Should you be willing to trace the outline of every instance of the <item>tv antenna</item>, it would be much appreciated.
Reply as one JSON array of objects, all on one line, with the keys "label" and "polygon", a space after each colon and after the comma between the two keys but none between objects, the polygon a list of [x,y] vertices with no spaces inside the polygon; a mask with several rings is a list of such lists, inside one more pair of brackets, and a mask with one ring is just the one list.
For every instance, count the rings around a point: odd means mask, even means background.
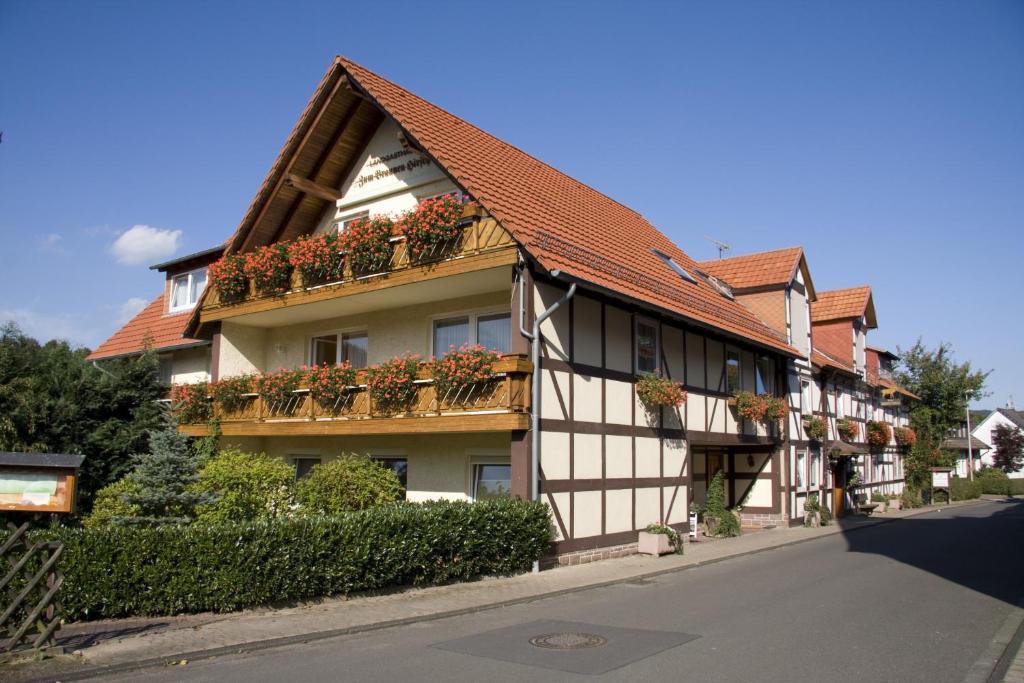
[{"label": "tv antenna", "polygon": [[720,259],[724,258],[726,252],[727,252],[731,249],[731,245],[725,242],[716,239],[709,236],[705,236],[705,239],[714,244],[718,251],[718,258]]}]

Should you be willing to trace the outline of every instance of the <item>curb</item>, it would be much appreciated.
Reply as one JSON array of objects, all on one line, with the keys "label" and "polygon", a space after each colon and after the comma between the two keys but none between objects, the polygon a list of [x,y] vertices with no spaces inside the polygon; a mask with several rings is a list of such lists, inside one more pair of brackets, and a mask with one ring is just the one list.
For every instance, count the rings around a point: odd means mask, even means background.
[{"label": "curb", "polygon": [[584,585],[564,588],[528,596],[428,614],[283,637],[258,640],[228,646],[192,651],[122,663],[89,667],[73,671],[64,671],[43,677],[25,679],[22,683],[44,683],[57,678],[61,681],[85,680],[99,676],[123,673],[149,668],[168,666],[182,660],[192,662],[232,654],[240,654],[317,641],[477,613],[627,583],[703,567],[725,561],[815,541],[835,535],[899,522],[905,519],[935,512],[951,507],[963,507],[997,501],[971,500],[924,508],[898,518],[878,518],[847,529],[836,526],[836,530],[813,537],[790,540],[779,544],[735,553],[692,563]]}]

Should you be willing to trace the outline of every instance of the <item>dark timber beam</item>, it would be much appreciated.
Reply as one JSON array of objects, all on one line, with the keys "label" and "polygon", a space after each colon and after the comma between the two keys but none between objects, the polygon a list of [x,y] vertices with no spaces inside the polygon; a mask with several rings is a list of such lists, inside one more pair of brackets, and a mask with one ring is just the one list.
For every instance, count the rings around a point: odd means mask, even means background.
[{"label": "dark timber beam", "polygon": [[336,190],[321,185],[317,183],[292,173],[289,173],[286,178],[286,184],[306,194],[312,195],[331,202],[336,202],[342,197],[342,193]]}]

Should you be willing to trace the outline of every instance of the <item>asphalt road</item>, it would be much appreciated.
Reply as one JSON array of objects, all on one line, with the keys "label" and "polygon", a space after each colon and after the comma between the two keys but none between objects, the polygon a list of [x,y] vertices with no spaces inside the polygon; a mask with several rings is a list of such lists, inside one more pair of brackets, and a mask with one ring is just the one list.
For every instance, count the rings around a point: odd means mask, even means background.
[{"label": "asphalt road", "polygon": [[[961,681],[1024,593],[1024,503],[991,503],[933,513],[659,577],[470,615],[249,654],[192,662],[184,666],[133,672],[110,680],[139,681],[401,681],[424,680],[467,681],[665,680],[684,681]],[[561,631],[593,633],[606,638],[604,645],[564,652],[529,646],[529,636]],[[493,656],[524,658],[531,663],[504,662]],[[684,640],[680,633],[697,638],[673,646],[662,641]],[[660,630],[671,634],[643,634],[624,629]],[[541,620],[579,622],[558,626]],[[569,673],[565,668],[605,673]]]}]

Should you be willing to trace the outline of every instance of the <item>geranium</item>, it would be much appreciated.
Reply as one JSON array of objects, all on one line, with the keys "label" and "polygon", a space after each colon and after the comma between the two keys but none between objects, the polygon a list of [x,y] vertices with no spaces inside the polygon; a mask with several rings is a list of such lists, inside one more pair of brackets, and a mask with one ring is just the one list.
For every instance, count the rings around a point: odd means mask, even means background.
[{"label": "geranium", "polygon": [[766,405],[765,414],[764,416],[765,422],[777,422],[785,419],[787,411],[787,404],[783,398],[767,394],[763,395]]},{"label": "geranium", "polygon": [[883,448],[889,444],[892,436],[892,430],[888,424],[880,421],[869,421],[867,424],[867,439],[869,444],[872,448],[879,449]]},{"label": "geranium", "polygon": [[810,417],[805,420],[804,426],[808,439],[814,441],[821,441],[827,436],[827,424],[823,418],[817,417]]},{"label": "geranium", "polygon": [[229,254],[211,264],[208,269],[208,279],[210,283],[217,291],[222,302],[229,303],[240,301],[248,294],[248,278],[245,271],[245,258],[238,254]]},{"label": "geranium", "polygon": [[765,395],[758,395],[751,392],[741,391],[735,394],[736,409],[739,416],[746,419],[757,422],[763,422],[768,408],[768,404]]},{"label": "geranium", "polygon": [[357,274],[366,274],[380,272],[388,268],[392,252],[390,239],[395,223],[387,216],[377,216],[369,219],[356,220],[348,224],[340,239],[341,246],[347,251],[352,270]]},{"label": "geranium", "polygon": [[373,404],[377,411],[386,414],[407,411],[415,399],[417,393],[415,383],[419,366],[419,357],[415,355],[398,357],[368,369],[367,382]]},{"label": "geranium", "polygon": [[440,400],[454,400],[469,397],[461,395],[464,390],[491,379],[494,375],[493,366],[498,359],[497,353],[479,345],[471,346],[465,345],[458,349],[452,348],[440,358],[431,363],[431,370],[437,395]]},{"label": "geranium", "polygon": [[836,428],[842,440],[849,442],[853,441],[857,436],[859,432],[857,424],[851,418],[842,418],[836,421]]},{"label": "geranium", "polygon": [[636,382],[636,392],[642,403],[649,408],[664,407],[675,407],[683,405],[687,399],[687,392],[683,389],[683,385],[661,376],[660,373],[642,375]]},{"label": "geranium", "polygon": [[303,236],[288,244],[288,260],[291,266],[301,274],[303,285],[308,287],[313,285],[340,281],[343,277],[344,256],[341,250],[339,234],[333,231],[315,235]]},{"label": "geranium", "polygon": [[312,398],[324,407],[335,409],[350,387],[356,384],[356,371],[351,367],[350,362],[346,361],[341,364],[319,365],[306,369],[305,382]]},{"label": "geranium", "polygon": [[209,421],[212,416],[212,406],[209,399],[209,385],[205,382],[174,385],[171,390],[171,398],[173,410],[178,422],[182,424],[193,424]]},{"label": "geranium", "polygon": [[245,259],[245,273],[252,281],[258,291],[265,294],[278,294],[288,291],[291,287],[291,277],[292,267],[288,259],[288,245],[284,243],[276,243],[255,250],[246,254]]},{"label": "geranium", "polygon": [[247,374],[221,379],[211,384],[210,390],[213,400],[220,404],[221,408],[227,412],[234,412],[243,407],[250,397],[245,395],[252,393],[255,376],[251,374]]},{"label": "geranium", "polygon": [[894,436],[897,444],[903,448],[911,448],[916,442],[916,434],[915,430],[909,427],[897,427],[894,431]]},{"label": "geranium", "polygon": [[410,257],[416,259],[439,256],[444,247],[453,243],[462,234],[462,229],[459,225],[463,211],[463,204],[454,195],[445,196],[424,201],[420,205],[404,214],[400,219],[399,224],[401,231],[406,237]]},{"label": "geranium", "polygon": [[255,387],[256,391],[264,401],[272,410],[283,411],[293,407],[294,392],[300,388],[305,373],[300,370],[290,370],[282,369],[275,373],[259,375],[255,379]]}]

